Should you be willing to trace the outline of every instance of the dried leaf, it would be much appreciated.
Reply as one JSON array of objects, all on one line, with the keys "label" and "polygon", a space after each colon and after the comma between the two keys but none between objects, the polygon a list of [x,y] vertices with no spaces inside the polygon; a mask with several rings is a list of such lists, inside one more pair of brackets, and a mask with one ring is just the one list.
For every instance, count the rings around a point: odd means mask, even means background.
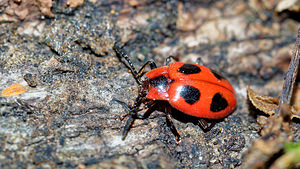
[{"label": "dried leaf", "polygon": [[276,109],[278,105],[278,99],[276,99],[272,97],[265,96],[261,96],[256,93],[255,93],[248,85],[247,90],[248,97],[251,102],[256,108],[260,110],[266,114],[270,115],[270,116],[274,114]]},{"label": "dried leaf", "polygon": [[[271,116],[274,115],[276,108],[277,110],[278,104],[278,99],[272,97],[266,96],[261,96],[256,93],[248,86],[247,88],[247,92],[249,100],[250,100],[254,107],[255,107],[266,114]],[[295,106],[289,106],[289,110],[291,119],[293,118],[297,118],[300,119],[300,114],[299,107]],[[263,125],[263,120],[262,123]]]}]

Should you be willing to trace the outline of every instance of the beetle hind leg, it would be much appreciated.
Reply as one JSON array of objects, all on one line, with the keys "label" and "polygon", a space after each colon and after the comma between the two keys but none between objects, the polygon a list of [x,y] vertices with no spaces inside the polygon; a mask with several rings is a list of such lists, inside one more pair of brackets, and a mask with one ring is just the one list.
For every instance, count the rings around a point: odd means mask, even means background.
[{"label": "beetle hind leg", "polygon": [[176,139],[177,144],[179,144],[181,140],[181,137],[174,124],[171,118],[171,108],[172,107],[168,106],[165,108],[166,112],[166,118],[167,124],[174,135]]},{"label": "beetle hind leg", "polygon": [[216,123],[217,122],[206,119],[198,119],[198,126],[200,126],[204,131],[208,131],[213,128]]}]

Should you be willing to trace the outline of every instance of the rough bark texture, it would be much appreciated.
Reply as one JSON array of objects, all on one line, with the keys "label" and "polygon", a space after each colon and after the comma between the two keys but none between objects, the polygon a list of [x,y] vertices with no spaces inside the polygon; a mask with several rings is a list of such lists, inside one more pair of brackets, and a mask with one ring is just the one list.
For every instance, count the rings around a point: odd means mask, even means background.
[{"label": "rough bark texture", "polygon": [[[246,97],[246,86],[250,85],[254,90],[262,95],[277,96],[281,93],[284,74],[287,70],[299,23],[299,13],[287,9],[279,13],[272,11],[276,4],[253,0],[247,1],[239,0],[211,1],[162,1],[150,0],[140,1],[130,0],[122,1],[90,0],[72,9],[63,1],[52,2],[51,15],[34,19],[42,13],[25,16],[36,16],[30,19],[15,17],[13,12],[7,13],[9,1],[0,2],[0,91],[13,84],[23,84],[28,91],[20,95],[9,97],[0,97],[0,168],[107,168],[111,167],[132,168],[233,168],[242,166],[243,157],[254,140],[259,137],[259,127],[253,114],[249,109]],[[233,113],[224,119],[218,120],[216,125],[207,133],[187,119],[174,118],[173,121],[182,137],[181,143],[177,146],[175,138],[166,123],[165,116],[156,110],[147,120],[136,120],[126,139],[121,141],[121,132],[127,120],[121,121],[120,116],[126,114],[124,108],[117,100],[130,104],[137,95],[137,85],[126,67],[116,56],[112,48],[115,42],[122,43],[137,68],[152,58],[161,67],[169,55],[177,56],[181,62],[197,62],[200,58],[206,65],[215,69],[229,79],[236,91],[237,107]],[[296,120],[291,129],[295,142],[300,140],[300,123]],[[37,9],[42,7],[35,4]]]}]

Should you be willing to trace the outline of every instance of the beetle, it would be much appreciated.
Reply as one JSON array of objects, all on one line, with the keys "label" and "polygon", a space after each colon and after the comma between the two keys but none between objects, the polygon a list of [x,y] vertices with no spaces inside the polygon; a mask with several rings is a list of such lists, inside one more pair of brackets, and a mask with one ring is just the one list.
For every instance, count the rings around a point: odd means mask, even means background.
[{"label": "beetle", "polygon": [[[232,113],[236,106],[235,92],[229,81],[215,71],[199,64],[178,62],[171,63],[171,56],[167,58],[165,66],[159,67],[152,61],[147,61],[138,72],[136,70],[128,56],[122,48],[116,44],[112,47],[120,59],[124,58],[134,78],[138,84],[138,95],[134,103],[130,108],[129,113],[124,116],[129,116],[129,117],[122,133],[122,140],[125,139],[135,119],[143,119],[150,115],[150,113],[159,108],[162,111],[166,114],[166,121],[175,137],[178,144],[181,140],[180,135],[173,123],[171,117],[172,109],[175,109],[184,114],[198,118],[199,118],[199,124],[205,129],[210,127],[208,124],[206,119],[221,119]],[[145,104],[148,109],[143,116],[138,115],[140,104]],[[147,66],[150,66],[151,70],[147,72],[144,71]]]}]

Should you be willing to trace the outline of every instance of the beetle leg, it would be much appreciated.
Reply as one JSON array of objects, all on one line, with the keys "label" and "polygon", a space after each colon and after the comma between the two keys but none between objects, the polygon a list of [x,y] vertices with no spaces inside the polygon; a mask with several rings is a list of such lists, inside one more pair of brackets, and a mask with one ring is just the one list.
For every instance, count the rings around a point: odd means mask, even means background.
[{"label": "beetle leg", "polygon": [[[148,110],[142,115],[138,115],[137,112],[140,110],[136,109],[141,105],[141,103],[145,101],[139,95],[135,102],[133,107],[131,108],[130,112],[125,115],[125,117],[128,116],[130,116],[129,117],[123,130],[122,135],[122,140],[126,140],[125,139],[129,131],[135,120],[136,119],[145,119],[150,116],[151,113],[155,111],[157,107],[157,103],[152,101],[150,101]],[[123,117],[124,119],[124,116]]]},{"label": "beetle leg", "polygon": [[128,115],[130,116],[129,117],[123,130],[122,135],[122,140],[126,140],[125,139],[130,129],[134,122],[135,118],[132,117],[132,113]]},{"label": "beetle leg", "polygon": [[[122,101],[121,101],[117,99],[113,98],[112,101],[114,101],[120,104],[124,107],[126,114],[122,115],[118,118],[120,118],[120,120],[122,120],[131,114],[131,108],[134,106],[131,106]],[[141,116],[137,114],[136,116],[137,118],[135,119],[140,119]],[[140,111],[144,109],[136,109],[136,112],[139,112]],[[141,103],[142,103],[146,100],[141,99]]]},{"label": "beetle leg", "polygon": [[201,57],[199,57],[197,58],[195,63],[199,65],[203,65],[204,67],[204,63]]},{"label": "beetle leg", "polygon": [[157,68],[156,64],[154,63],[156,62],[151,61],[147,61],[140,69],[138,73],[138,78],[141,78],[143,76],[145,67],[149,65],[151,69]]},{"label": "beetle leg", "polygon": [[140,94],[136,99],[136,100],[133,106],[130,111],[128,117],[129,115],[129,117],[126,123],[122,133],[122,140],[126,140],[125,139],[128,133],[136,118],[135,118],[137,113],[137,109],[138,109],[142,102],[142,98]]},{"label": "beetle leg", "polygon": [[176,139],[177,144],[179,144],[181,140],[181,139],[180,135],[172,121],[171,116],[172,115],[168,114],[166,116],[166,120],[168,125],[170,128]]},{"label": "beetle leg", "polygon": [[[129,106],[124,102],[114,98],[111,100],[114,101],[120,104],[124,107],[125,111],[126,112],[130,112]],[[129,116],[130,113],[126,113],[126,114],[119,117],[121,119],[119,120],[123,120],[125,117]]]},{"label": "beetle leg", "polygon": [[180,135],[175,126],[171,118],[171,108],[172,107],[168,106],[166,108],[166,118],[167,124],[170,128],[176,139],[178,145],[180,143],[181,139]]},{"label": "beetle leg", "polygon": [[[145,117],[145,115],[141,115],[137,113],[136,114],[134,117],[131,118],[140,119],[145,119],[149,116]],[[130,113],[130,111],[128,111],[129,113],[127,113],[119,117],[120,119],[121,120],[122,120],[131,114]],[[136,112],[139,112],[143,110],[144,109],[137,109]],[[146,114],[148,110],[144,113]]]},{"label": "beetle leg", "polygon": [[[114,101],[122,105],[125,110],[125,112],[128,112],[126,114],[122,115],[118,118],[120,118],[120,120],[122,120],[131,114],[131,106],[124,102],[114,98],[111,100]],[[137,112],[139,111],[138,109]]]},{"label": "beetle leg", "polygon": [[156,110],[158,105],[157,102],[156,102],[153,100],[151,100],[150,103],[149,102],[147,106],[149,107],[146,112],[142,115],[138,115],[137,113],[136,117],[138,119],[144,119],[148,118],[151,114],[152,113]]},{"label": "beetle leg", "polygon": [[[140,91],[139,94],[134,103],[133,106],[130,106],[130,110],[127,116],[129,116],[129,117],[123,130],[122,135],[122,139],[123,141],[126,137],[129,131],[135,120],[138,117],[137,112],[141,110],[139,108],[141,104],[146,102],[148,101],[145,96],[145,93],[142,91]],[[128,106],[127,109],[128,111]]]},{"label": "beetle leg", "polygon": [[214,128],[214,126],[216,122],[215,121],[211,121],[206,119],[200,119],[198,121],[198,125],[205,131],[209,131],[213,126]]},{"label": "beetle leg", "polygon": [[173,59],[177,61],[179,59],[172,55],[170,57],[169,55],[166,59],[166,65],[169,65],[171,63],[171,59]]},{"label": "beetle leg", "polygon": [[[148,108],[144,114],[142,115],[141,115],[137,113],[131,118],[140,119],[144,119],[148,118],[151,114],[153,112],[157,109],[157,103],[153,100],[152,100],[148,103],[147,104],[147,108]],[[121,121],[122,120],[126,117],[130,115],[130,112],[120,117]],[[137,109],[136,112],[138,112],[144,109]],[[128,107],[126,107],[127,109],[128,111]]]}]

